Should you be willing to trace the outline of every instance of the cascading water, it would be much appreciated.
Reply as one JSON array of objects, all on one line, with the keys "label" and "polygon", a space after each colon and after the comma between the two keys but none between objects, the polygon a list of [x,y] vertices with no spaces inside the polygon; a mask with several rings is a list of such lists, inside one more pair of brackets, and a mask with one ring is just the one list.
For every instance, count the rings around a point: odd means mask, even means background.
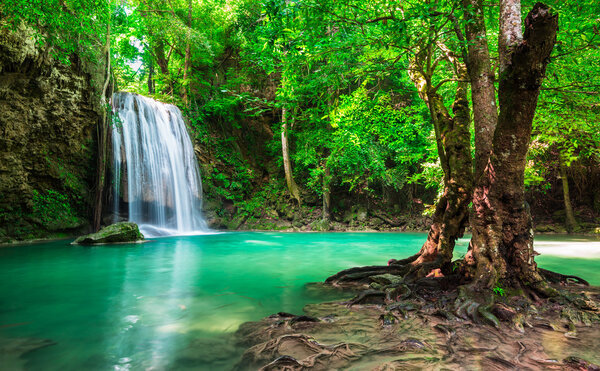
[{"label": "cascading water", "polygon": [[159,102],[143,96],[120,92],[113,95],[113,108],[121,122],[112,129],[113,157],[114,203],[115,215],[119,215],[121,199],[128,205],[128,218],[139,225],[140,229],[145,236],[152,237],[177,234],[189,234],[207,231],[207,226],[201,214],[202,200],[202,188],[201,179],[193,147],[180,111],[177,107]]}]

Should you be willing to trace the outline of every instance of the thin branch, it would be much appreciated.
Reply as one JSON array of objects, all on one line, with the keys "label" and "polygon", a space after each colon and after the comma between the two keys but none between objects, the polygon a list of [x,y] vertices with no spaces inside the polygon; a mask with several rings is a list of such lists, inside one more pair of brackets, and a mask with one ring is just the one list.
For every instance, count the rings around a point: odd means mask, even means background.
[{"label": "thin branch", "polygon": [[381,16],[383,17],[379,17],[365,21],[365,23],[369,24],[370,23],[374,23],[382,21],[392,20],[396,20],[398,19],[394,16]]},{"label": "thin branch", "polygon": [[577,94],[594,95],[600,95],[600,92],[594,91],[582,91],[566,90],[558,88],[541,88],[541,90],[548,90],[557,91],[565,93]]},{"label": "thin branch", "polygon": [[432,88],[432,92],[436,93],[438,89],[446,83],[451,82],[464,82],[468,83],[470,82],[469,80],[457,79],[443,79],[445,80],[441,80],[436,86]]},{"label": "thin branch", "polygon": [[596,36],[596,34],[595,33],[586,45],[585,45],[570,51],[556,55],[552,56],[550,56],[550,59],[555,59],[581,51],[589,48],[593,46],[597,46],[596,44],[592,44]]}]

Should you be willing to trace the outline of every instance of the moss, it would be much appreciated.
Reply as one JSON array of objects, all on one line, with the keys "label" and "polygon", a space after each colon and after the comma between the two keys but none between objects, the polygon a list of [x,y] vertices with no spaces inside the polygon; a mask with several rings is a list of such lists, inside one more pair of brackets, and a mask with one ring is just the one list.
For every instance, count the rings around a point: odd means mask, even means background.
[{"label": "moss", "polygon": [[329,221],[325,220],[317,220],[310,224],[313,231],[327,231],[331,230],[331,226]]},{"label": "moss", "polygon": [[79,237],[72,243],[77,244],[92,244],[115,243],[136,242],[145,240],[136,223],[128,222],[120,222],[108,226],[95,233]]}]

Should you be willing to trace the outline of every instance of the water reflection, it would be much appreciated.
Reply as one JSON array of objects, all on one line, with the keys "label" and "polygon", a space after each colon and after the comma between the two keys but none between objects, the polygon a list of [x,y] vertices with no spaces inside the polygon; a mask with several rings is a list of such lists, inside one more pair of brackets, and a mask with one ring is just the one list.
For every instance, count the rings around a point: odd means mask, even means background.
[{"label": "water reflection", "polygon": [[[320,281],[339,270],[356,265],[385,264],[390,257],[401,258],[418,251],[426,234],[362,233],[225,233],[205,236],[160,238],[146,244],[130,246],[72,247],[62,241],[0,250],[0,338],[50,339],[58,344],[27,354],[27,368],[31,370],[100,369],[192,369],[217,370],[231,368],[240,352],[232,342],[231,335],[241,323],[258,319],[278,311],[299,313],[305,304],[333,299],[331,295],[305,289],[305,283]],[[541,254],[537,260],[542,267],[568,274],[580,275],[594,284],[600,284],[600,241],[581,241],[579,237],[573,242],[540,238],[534,246]],[[469,239],[462,239],[457,246],[457,255],[464,254]],[[587,259],[550,255],[565,251]]]}]

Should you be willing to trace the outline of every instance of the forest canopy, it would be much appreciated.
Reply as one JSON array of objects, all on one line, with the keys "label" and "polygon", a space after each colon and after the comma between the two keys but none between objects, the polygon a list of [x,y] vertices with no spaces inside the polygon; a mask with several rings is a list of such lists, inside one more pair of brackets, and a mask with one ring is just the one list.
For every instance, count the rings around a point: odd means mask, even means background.
[{"label": "forest canopy", "polygon": [[[217,164],[204,175],[211,196],[232,201],[242,210],[254,210],[251,200],[267,188],[288,193],[297,200],[328,197],[329,191],[396,202],[403,209],[412,209],[415,198],[432,205],[443,192],[443,164],[439,160],[434,121],[412,72],[420,62],[423,76],[450,112],[461,79],[456,66],[465,64],[464,54],[470,46],[465,34],[477,10],[463,1],[406,1],[224,0],[35,0],[5,0],[0,7],[3,27],[32,27],[37,42],[67,64],[74,52],[93,63],[103,59],[103,53],[110,52],[111,80],[117,90],[135,92],[178,105],[184,111],[197,141],[212,150]],[[550,1],[546,4],[559,16],[559,30],[540,92],[524,179],[528,194],[550,194],[552,212],[563,208],[562,195],[571,184],[572,209],[585,204],[600,212],[600,197],[591,190],[597,176],[599,138],[600,90],[600,59],[598,21],[600,6],[596,1]],[[500,7],[492,2],[482,1],[482,18],[489,51],[491,81],[497,91],[501,76],[501,52],[498,48]],[[256,141],[260,151],[245,142],[240,150],[239,133],[258,121],[267,140]],[[468,125],[473,154],[477,140],[472,122]],[[521,12],[524,18],[535,2],[523,0]],[[264,181],[259,168],[267,169],[274,184]],[[578,228],[575,218],[567,217],[569,231]]]}]

